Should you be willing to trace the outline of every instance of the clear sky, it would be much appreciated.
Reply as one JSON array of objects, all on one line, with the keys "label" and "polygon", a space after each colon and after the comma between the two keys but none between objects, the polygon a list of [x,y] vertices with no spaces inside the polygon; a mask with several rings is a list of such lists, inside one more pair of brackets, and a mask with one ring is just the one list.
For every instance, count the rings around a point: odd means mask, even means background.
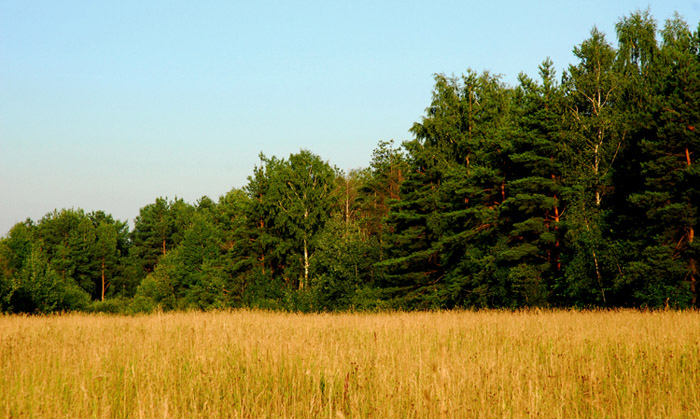
[{"label": "clear sky", "polygon": [[305,147],[343,170],[367,166],[378,140],[408,140],[411,125],[420,119],[430,102],[434,73],[461,74],[468,68],[503,74],[503,81],[514,85],[519,71],[536,77],[538,65],[549,55],[559,72],[574,61],[572,48],[587,38],[594,24],[615,44],[614,24],[623,16],[648,6],[660,25],[677,10],[695,30],[700,20],[700,1],[493,1],[222,1],[127,0],[111,1],[0,0],[0,237],[14,224],[31,216],[35,221],[54,209],[103,210],[118,219],[133,221],[140,209],[160,196],[194,202],[205,194],[215,200],[232,188],[245,186],[260,153],[284,157]]}]

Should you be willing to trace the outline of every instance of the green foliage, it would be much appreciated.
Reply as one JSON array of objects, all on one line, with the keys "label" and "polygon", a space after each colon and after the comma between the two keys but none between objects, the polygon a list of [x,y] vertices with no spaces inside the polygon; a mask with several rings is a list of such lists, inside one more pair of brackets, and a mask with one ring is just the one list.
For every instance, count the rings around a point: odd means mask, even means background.
[{"label": "green foliage", "polygon": [[697,31],[694,35],[683,20],[678,17],[668,21],[662,31],[662,44],[653,49],[653,56],[647,62],[639,78],[647,88],[643,90],[648,97],[639,110],[646,122],[633,132],[635,149],[626,156],[637,179],[628,182],[624,177],[619,180],[623,184],[634,184],[622,205],[622,218],[619,229],[629,237],[629,257],[625,258],[626,276],[622,279],[626,293],[633,295],[632,304],[643,304],[656,307],[668,304],[682,306],[697,304],[697,262],[699,255],[694,237],[698,224],[700,170],[695,160],[700,148],[700,135],[695,127],[700,126],[700,60],[697,54]]},{"label": "green foliage", "polygon": [[9,309],[16,312],[47,313],[55,311],[64,311],[85,309],[89,302],[89,295],[70,279],[63,279],[50,266],[40,251],[33,249],[12,286],[12,292],[8,300]]},{"label": "green foliage", "polygon": [[505,281],[511,284],[519,305],[545,305],[554,303],[556,299],[552,294],[552,286],[561,274],[561,242],[565,227],[561,219],[566,210],[566,202],[561,199],[564,191],[563,175],[567,152],[562,140],[563,120],[563,91],[556,81],[553,65],[549,59],[540,66],[541,82],[536,82],[524,75],[520,75],[520,87],[515,91],[514,108],[516,128],[513,137],[508,169],[510,179],[506,188],[507,197],[499,208],[500,229],[506,237],[503,250],[497,255],[498,267]]},{"label": "green foliage", "polygon": [[[120,273],[120,252],[129,245],[124,241],[127,224],[118,222],[103,213],[86,214],[81,210],[64,210],[49,213],[36,225],[30,220],[16,225],[2,242],[0,259],[3,267],[0,289],[3,311],[44,312],[85,308],[91,297],[98,298],[100,294],[96,290],[103,274],[111,279]],[[99,253],[99,249],[106,249],[105,233],[109,229],[111,253]],[[97,219],[100,224],[96,226]]]},{"label": "green foliage", "polygon": [[190,224],[190,218],[195,209],[190,205],[186,204],[181,198],[170,201],[165,198],[157,198],[155,202],[142,208],[134,221],[134,229],[131,233],[131,255],[133,263],[137,266],[141,277],[152,271],[158,263],[160,258],[165,255],[182,241],[184,231]]},{"label": "green foliage", "polygon": [[121,314],[131,314],[130,307],[134,302],[134,300],[130,298],[117,297],[115,298],[110,298],[103,300],[93,301],[86,307],[85,311],[92,313]]},{"label": "green foliage", "polygon": [[396,297],[408,308],[430,308],[465,304],[465,295],[471,293],[469,278],[481,273],[462,255],[469,254],[479,259],[479,265],[483,266],[496,239],[497,206],[504,200],[506,151],[510,148],[509,138],[510,122],[509,101],[512,93],[497,78],[487,73],[479,75],[471,71],[458,79],[437,75],[432,104],[422,122],[414,124],[412,130],[417,138],[405,144],[410,169],[402,184],[400,198],[393,203],[389,217],[389,225],[392,232],[385,246],[389,259],[380,264],[387,269],[386,286],[394,289]]},{"label": "green foliage", "polygon": [[312,268],[312,257],[316,247],[316,237],[330,217],[330,213],[332,190],[337,171],[317,156],[303,149],[300,153],[290,155],[288,160],[266,157],[261,155],[261,165],[255,169],[255,175],[249,178],[249,183],[246,190],[251,199],[249,209],[250,218],[253,224],[251,228],[257,244],[256,251],[263,276],[267,270],[273,278],[281,278],[289,289],[302,289],[311,286],[309,273]]},{"label": "green foliage", "polygon": [[317,250],[314,256],[314,268],[311,272],[317,307],[322,310],[346,310],[352,307],[355,301],[356,292],[363,287],[372,287],[374,284],[375,270],[372,262],[378,260],[379,245],[375,237],[367,237],[355,223],[336,217],[328,222],[325,228],[319,235],[317,242]]}]

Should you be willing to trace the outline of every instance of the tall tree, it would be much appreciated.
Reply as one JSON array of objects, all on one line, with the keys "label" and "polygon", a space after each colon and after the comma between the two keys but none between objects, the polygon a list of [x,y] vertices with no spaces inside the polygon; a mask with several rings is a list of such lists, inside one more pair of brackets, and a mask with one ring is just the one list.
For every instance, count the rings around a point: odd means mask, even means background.
[{"label": "tall tree", "polygon": [[251,177],[247,189],[253,203],[251,217],[258,226],[257,240],[260,244],[259,255],[264,268],[265,260],[269,260],[270,274],[280,276],[291,289],[302,289],[310,285],[309,273],[311,268],[316,236],[330,217],[331,198],[336,176],[336,170],[309,151],[303,150],[298,153],[290,155],[288,159],[268,158],[261,154],[261,166],[256,169],[255,176]]},{"label": "tall tree", "polygon": [[431,106],[426,110],[427,114],[420,123],[415,123],[412,130],[417,139],[404,144],[408,154],[409,169],[401,186],[400,200],[393,203],[389,217],[389,225],[393,231],[387,242],[388,259],[380,264],[388,270],[387,283],[408,306],[435,306],[471,303],[493,291],[481,281],[482,268],[494,239],[493,235],[497,213],[496,208],[505,198],[505,179],[503,170],[507,157],[505,128],[509,117],[508,105],[510,93],[497,78],[487,73],[479,75],[469,70],[461,79],[437,75]]},{"label": "tall tree", "polygon": [[118,241],[118,232],[115,224],[102,221],[96,228],[95,234],[96,238],[94,249],[94,254],[98,265],[100,284],[100,300],[104,301],[106,292],[110,284],[110,278],[115,274],[116,268],[119,262]]},{"label": "tall tree", "polygon": [[558,289],[557,281],[561,273],[560,251],[563,229],[561,218],[566,209],[562,200],[562,173],[564,148],[561,144],[563,104],[562,90],[556,80],[552,62],[547,58],[540,67],[541,82],[537,82],[522,74],[514,100],[514,117],[517,128],[514,132],[508,172],[509,181],[507,189],[508,196],[500,208],[499,217],[503,234],[507,236],[506,246],[497,258],[515,292],[521,296],[520,304],[531,305],[542,305],[558,301],[549,294]]},{"label": "tall tree", "polygon": [[568,148],[567,154],[571,159],[566,165],[565,179],[569,186],[569,202],[567,220],[570,258],[567,264],[567,276],[572,292],[581,295],[590,289],[597,292],[584,298],[607,306],[606,292],[611,286],[614,256],[605,238],[607,208],[602,200],[611,190],[612,170],[626,135],[625,119],[617,107],[622,81],[615,67],[616,51],[608,42],[603,34],[594,27],[589,38],[573,50],[580,62],[570,66],[563,78],[568,110],[568,137],[565,142]]},{"label": "tall tree", "polygon": [[169,250],[173,249],[181,242],[184,232],[191,222],[191,214],[195,211],[192,206],[177,198],[171,202],[161,196],[153,203],[141,208],[139,215],[134,221],[134,228],[131,234],[132,248],[132,257],[138,266],[142,276],[152,271],[157,264],[160,257],[165,256]]},{"label": "tall tree", "polygon": [[599,207],[608,188],[609,175],[626,133],[623,119],[614,105],[617,101],[622,85],[620,74],[615,71],[616,50],[607,41],[604,34],[594,27],[589,38],[580,45],[574,48],[574,54],[579,60],[578,64],[569,66],[568,72],[564,76],[564,85],[567,94],[571,135],[569,145],[575,152],[570,154],[577,158],[576,173],[577,177],[593,194],[595,206]]},{"label": "tall tree", "polygon": [[126,221],[115,220],[111,215],[101,211],[95,211],[87,214],[95,229],[95,242],[92,246],[91,256],[92,262],[92,276],[96,283],[94,298],[106,299],[107,291],[111,288],[110,295],[119,295],[123,297],[133,296],[137,285],[136,281],[140,279],[134,273],[129,271],[129,264],[128,257],[131,244],[129,238],[129,227]]},{"label": "tall tree", "polygon": [[222,241],[225,270],[232,281],[223,290],[227,300],[233,305],[247,304],[252,306],[257,299],[260,289],[256,286],[265,282],[264,274],[266,270],[264,257],[265,253],[261,235],[265,224],[261,225],[262,217],[253,211],[262,200],[262,195],[252,199],[244,189],[233,189],[219,199],[213,215],[215,225],[222,233]]},{"label": "tall tree", "polygon": [[[45,255],[46,260],[50,262],[53,269],[62,279],[74,277],[79,264],[79,259],[84,259],[75,256],[82,251],[80,247],[80,235],[78,231],[78,227],[85,218],[83,210],[64,209],[60,211],[55,210],[51,213],[45,215],[39,222],[37,226],[37,237],[39,248]],[[90,284],[82,284],[86,287]]]},{"label": "tall tree", "polygon": [[376,237],[380,246],[379,259],[383,260],[384,256],[382,249],[384,245],[384,238],[388,227],[386,221],[392,203],[400,200],[400,189],[409,169],[407,163],[406,158],[401,148],[395,147],[392,139],[391,141],[380,141],[373,152],[368,172],[362,179],[357,202],[361,215],[359,222],[366,234],[372,237]]}]

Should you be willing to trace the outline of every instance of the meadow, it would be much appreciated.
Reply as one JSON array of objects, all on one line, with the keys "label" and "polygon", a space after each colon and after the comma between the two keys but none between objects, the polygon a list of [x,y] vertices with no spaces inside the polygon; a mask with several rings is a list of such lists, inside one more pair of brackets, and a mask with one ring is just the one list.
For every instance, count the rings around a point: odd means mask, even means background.
[{"label": "meadow", "polygon": [[47,316],[0,316],[0,417],[375,417],[379,418],[436,417],[696,417],[700,411],[700,314],[696,311],[675,312],[605,311],[532,311],[503,311],[348,314],[298,314],[252,311],[170,313],[136,316],[70,314]]}]

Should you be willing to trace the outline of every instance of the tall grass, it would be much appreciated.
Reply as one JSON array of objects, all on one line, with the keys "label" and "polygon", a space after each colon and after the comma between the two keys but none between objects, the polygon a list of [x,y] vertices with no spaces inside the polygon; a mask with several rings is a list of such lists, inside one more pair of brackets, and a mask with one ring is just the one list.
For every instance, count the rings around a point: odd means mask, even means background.
[{"label": "tall grass", "polygon": [[74,314],[48,317],[0,316],[0,417],[510,417],[697,417],[700,411],[700,316],[699,312],[567,311],[393,313],[389,314],[287,314],[253,311],[209,313],[178,313],[131,317]]}]

